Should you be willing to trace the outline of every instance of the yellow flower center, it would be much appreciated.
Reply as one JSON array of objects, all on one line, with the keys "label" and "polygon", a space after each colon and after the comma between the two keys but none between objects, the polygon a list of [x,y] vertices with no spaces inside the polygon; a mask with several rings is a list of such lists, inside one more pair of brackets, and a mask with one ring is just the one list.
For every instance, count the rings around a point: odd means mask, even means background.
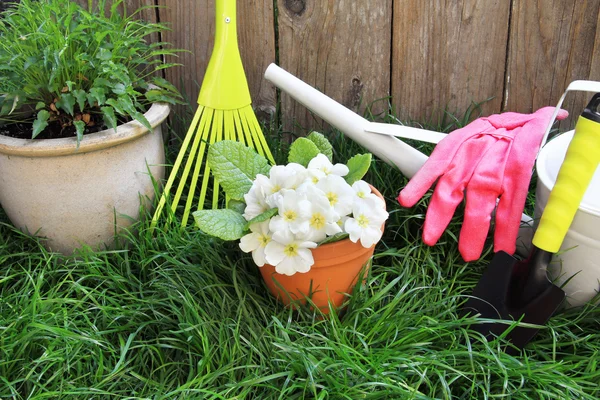
[{"label": "yellow flower center", "polygon": [[362,191],[358,191],[360,192],[357,192],[357,196],[360,198],[365,198],[366,194],[366,193]]},{"label": "yellow flower center", "polygon": [[288,210],[283,213],[283,219],[287,222],[291,222],[296,220],[297,216],[296,212],[293,210]]},{"label": "yellow flower center", "polygon": [[317,176],[313,176],[312,181],[315,185],[317,183],[319,182],[319,178]]},{"label": "yellow flower center", "polygon": [[281,186],[279,185],[275,185],[272,187],[271,194],[273,194],[281,190]]},{"label": "yellow flower center", "polygon": [[272,239],[268,236],[264,234],[261,234],[258,239],[261,247],[265,247],[271,240]]},{"label": "yellow flower center", "polygon": [[358,224],[361,228],[364,228],[368,227],[369,223],[369,219],[363,214],[361,214],[356,220]]},{"label": "yellow flower center", "polygon": [[319,230],[323,229],[326,223],[326,220],[324,216],[320,213],[316,213],[314,214],[313,214],[310,220],[310,226],[318,230]]},{"label": "yellow flower center", "polygon": [[287,244],[284,249],[284,254],[289,257],[296,257],[298,254],[298,244],[294,243],[289,243],[291,244]]},{"label": "yellow flower center", "polygon": [[330,192],[326,194],[327,198],[329,201],[331,206],[335,206],[335,204],[337,204],[339,199],[337,194],[333,192]]}]

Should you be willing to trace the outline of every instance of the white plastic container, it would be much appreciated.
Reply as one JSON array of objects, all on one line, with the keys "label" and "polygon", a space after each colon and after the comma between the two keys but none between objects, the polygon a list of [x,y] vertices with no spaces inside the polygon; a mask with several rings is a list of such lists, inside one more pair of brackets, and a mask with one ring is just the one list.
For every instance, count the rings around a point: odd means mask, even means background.
[{"label": "white plastic container", "polygon": [[[587,190],[561,247],[560,252],[555,255],[548,269],[550,278],[566,291],[568,305],[572,307],[579,306],[589,302],[600,290],[600,166],[596,172]],[[548,142],[542,149],[538,157],[536,164],[538,179],[536,190],[535,220],[539,220],[554,184],[574,131],[569,131]]]}]

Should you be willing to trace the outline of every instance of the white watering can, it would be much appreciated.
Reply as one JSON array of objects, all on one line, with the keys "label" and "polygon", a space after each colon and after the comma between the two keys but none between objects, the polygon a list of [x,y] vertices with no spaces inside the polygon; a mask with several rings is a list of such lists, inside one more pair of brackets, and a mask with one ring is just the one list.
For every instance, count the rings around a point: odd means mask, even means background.
[{"label": "white watering can", "polygon": [[[428,159],[426,155],[398,139],[397,137],[412,139],[433,143],[437,143],[447,135],[443,133],[399,125],[370,122],[294,76],[272,63],[266,70],[265,78],[324,120],[389,164],[396,166],[405,177],[412,178]],[[559,281],[568,282],[564,288],[571,305],[579,305],[589,301],[600,288],[600,229],[593,229],[600,226],[600,168],[599,168],[577,213],[561,250],[578,246],[554,258],[562,261],[562,266],[550,271]],[[541,149],[536,165],[540,177],[536,193],[536,215],[540,216],[562,161],[573,131],[564,134],[565,139],[557,138]],[[542,146],[545,144],[557,114],[568,92],[573,91],[600,92],[600,82],[579,80],[572,82],[561,97],[543,138]],[[517,245],[519,254],[527,255],[534,231],[532,218],[523,213],[521,228]],[[586,271],[569,271],[569,265],[577,266],[586,265]]]}]

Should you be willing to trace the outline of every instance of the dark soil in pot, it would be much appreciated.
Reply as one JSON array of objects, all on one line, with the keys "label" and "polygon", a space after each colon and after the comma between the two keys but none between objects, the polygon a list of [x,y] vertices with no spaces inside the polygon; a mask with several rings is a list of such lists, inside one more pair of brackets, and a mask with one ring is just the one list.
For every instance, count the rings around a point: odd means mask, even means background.
[{"label": "dark soil in pot", "polygon": [[[77,137],[75,126],[71,122],[66,123],[59,120],[48,122],[48,126],[34,139],[56,139],[73,137]],[[23,122],[0,125],[0,135],[22,139],[31,139],[33,127],[33,119],[30,124]],[[100,110],[92,112],[88,114],[79,114],[79,118],[86,122],[86,127],[83,135],[90,134],[104,130],[109,128],[105,124]],[[118,125],[124,124],[133,120],[128,116],[121,116],[117,115],[117,121]],[[150,106],[149,104],[142,112],[147,112]]]}]

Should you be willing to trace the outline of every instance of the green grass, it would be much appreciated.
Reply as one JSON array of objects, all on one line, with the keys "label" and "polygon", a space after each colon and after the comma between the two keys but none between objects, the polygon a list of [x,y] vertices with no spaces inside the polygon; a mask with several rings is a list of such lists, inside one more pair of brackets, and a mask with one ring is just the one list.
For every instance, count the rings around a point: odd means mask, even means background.
[{"label": "green grass", "polygon": [[[0,398],[22,399],[133,399],[429,399],[543,398],[592,399],[600,398],[600,370],[597,366],[600,350],[600,310],[591,307],[559,312],[520,356],[510,356],[501,351],[502,341],[487,342],[468,327],[474,320],[460,316],[460,309],[492,255],[490,241],[480,262],[465,264],[456,250],[461,214],[457,215],[436,247],[425,246],[420,239],[427,198],[411,209],[401,209],[394,198],[407,181],[399,172],[377,160],[366,178],[386,196],[390,218],[365,284],[355,291],[343,316],[319,316],[307,310],[293,311],[278,304],[267,292],[252,258],[240,252],[235,243],[224,243],[206,236],[191,227],[185,230],[167,229],[150,236],[148,219],[138,224],[139,237],[122,237],[123,249],[95,253],[85,249],[70,259],[46,252],[38,240],[15,231],[1,214],[0,237]],[[335,132],[330,134],[338,159],[344,159],[361,150]],[[283,158],[282,142],[272,140],[276,157]]]}]

